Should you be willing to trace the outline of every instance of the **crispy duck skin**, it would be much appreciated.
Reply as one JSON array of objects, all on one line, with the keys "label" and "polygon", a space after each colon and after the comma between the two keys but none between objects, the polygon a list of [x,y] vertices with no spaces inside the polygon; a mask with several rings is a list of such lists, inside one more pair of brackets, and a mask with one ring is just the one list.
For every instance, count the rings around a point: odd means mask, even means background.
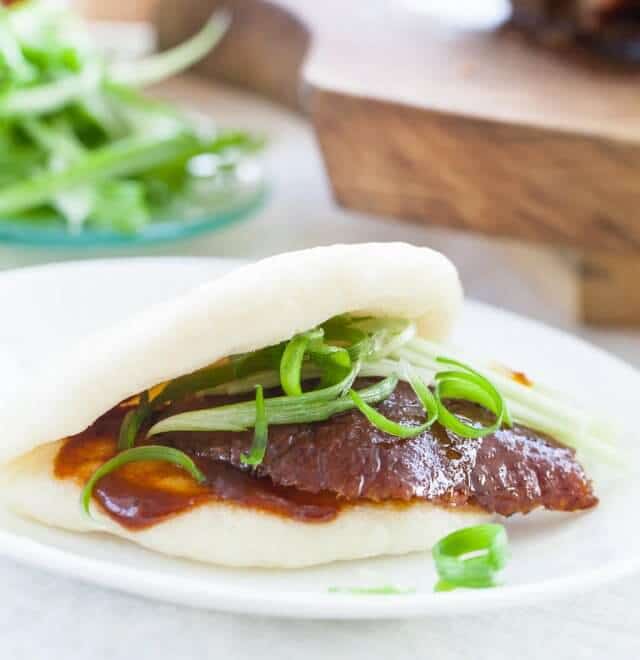
[{"label": "crispy duck skin", "polygon": [[[598,504],[591,485],[573,451],[545,435],[518,425],[478,439],[461,438],[437,424],[429,431],[407,441],[393,438],[371,425],[358,410],[353,410],[335,416],[324,422],[270,427],[268,451],[255,476],[270,478],[274,484],[312,493],[332,493],[347,500],[406,501],[422,499],[444,506],[476,506],[488,512],[507,516],[543,507],[551,510],[572,511],[590,508]],[[191,432],[156,435],[153,441],[174,446],[194,456],[224,462],[244,470],[239,456],[251,446],[253,432]],[[407,383],[400,383],[393,394],[377,407],[383,414],[404,424],[417,424],[424,420],[424,410]],[[454,402],[450,408],[469,422],[491,423],[487,412],[469,402]],[[204,405],[218,405],[229,400],[209,398]],[[357,387],[369,384],[363,380]]]}]

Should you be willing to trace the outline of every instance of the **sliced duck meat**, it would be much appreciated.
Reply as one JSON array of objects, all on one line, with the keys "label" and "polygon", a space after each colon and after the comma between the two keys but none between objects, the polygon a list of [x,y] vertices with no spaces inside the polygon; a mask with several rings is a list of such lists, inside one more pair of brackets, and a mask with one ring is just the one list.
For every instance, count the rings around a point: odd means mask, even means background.
[{"label": "sliced duck meat", "polygon": [[[444,506],[474,506],[506,516],[516,513],[526,513],[538,507],[563,511],[587,509],[598,504],[591,485],[573,450],[562,445],[545,434],[517,425],[477,439],[462,438],[436,424],[428,431],[406,441],[390,436],[371,425],[359,411],[354,410],[334,416],[325,422],[270,426],[268,448],[262,464],[250,472],[257,478],[267,478],[277,485],[311,493],[331,493],[344,500],[399,501],[422,499]],[[153,441],[176,447],[196,458],[226,463],[248,472],[239,457],[248,451],[253,439],[253,432],[180,432],[155,436]],[[424,419],[423,408],[409,385],[400,382],[394,393],[376,407],[387,417],[402,424],[419,425]],[[450,409],[468,423],[491,424],[491,414],[471,402],[451,402]],[[227,403],[228,399],[210,398],[198,402],[197,408]],[[360,381],[358,388],[371,383]],[[177,412],[170,409],[163,416]]]}]

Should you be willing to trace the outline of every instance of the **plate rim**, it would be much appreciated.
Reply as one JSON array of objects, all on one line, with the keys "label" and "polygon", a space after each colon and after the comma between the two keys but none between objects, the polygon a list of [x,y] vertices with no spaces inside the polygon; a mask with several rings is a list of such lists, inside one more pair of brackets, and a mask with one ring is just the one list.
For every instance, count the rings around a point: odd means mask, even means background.
[{"label": "plate rim", "polygon": [[[611,565],[574,576],[544,580],[531,584],[507,586],[489,590],[462,590],[445,593],[421,593],[386,596],[338,594],[309,591],[290,591],[279,594],[261,592],[244,588],[232,589],[203,583],[197,578],[174,578],[155,571],[121,566],[105,560],[85,557],[78,563],[76,553],[58,548],[0,529],[0,556],[58,575],[145,598],[202,609],[240,614],[282,618],[329,620],[387,620],[484,613],[503,609],[510,606],[524,607],[538,604],[543,597],[546,604],[582,594],[635,573],[640,569],[640,558],[620,560]],[[43,551],[51,561],[41,561]]]}]

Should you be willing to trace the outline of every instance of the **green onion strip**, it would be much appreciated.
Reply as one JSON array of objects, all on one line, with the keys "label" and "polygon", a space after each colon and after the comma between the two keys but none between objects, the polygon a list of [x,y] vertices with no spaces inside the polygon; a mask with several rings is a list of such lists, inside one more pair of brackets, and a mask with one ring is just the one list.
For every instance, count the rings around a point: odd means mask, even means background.
[{"label": "green onion strip", "polygon": [[170,381],[164,389],[153,400],[154,408],[169,401],[175,401],[194,394],[203,393],[239,379],[247,378],[263,371],[277,369],[285,346],[281,344],[266,348],[247,355],[234,357],[220,364],[207,367]]},{"label": "green onion strip", "polygon": [[416,593],[416,589],[408,587],[408,588],[393,586],[395,585],[384,585],[380,586],[364,587],[347,587],[333,586],[328,588],[328,592],[332,594],[343,594],[360,596],[373,595],[391,596],[396,595],[410,595]]},{"label": "green onion strip", "polygon": [[[340,391],[349,389],[348,381],[352,382],[358,370],[355,366],[345,381],[325,389],[308,392],[296,397],[282,396],[265,399],[265,410],[269,424],[306,423],[325,420],[338,413],[354,408],[355,404],[349,396],[339,396]],[[256,425],[256,407],[254,402],[244,402],[207,409],[185,412],[163,419],[152,427],[149,432],[150,437],[164,432],[183,431],[243,431]],[[377,403],[387,398],[397,388],[398,376],[392,376],[357,392],[365,403]]]},{"label": "green onion strip", "polygon": [[[350,391],[348,397],[344,396],[357,376],[360,368],[360,362],[344,376],[345,370],[353,356],[373,355],[381,336],[397,347],[397,337],[402,334],[405,344],[412,336],[412,325],[398,324],[389,341],[389,331],[380,322],[366,321],[372,327],[369,334],[351,324],[348,318],[339,317],[314,330],[297,335],[281,348],[279,367],[279,380],[285,395],[264,400],[264,412],[269,424],[288,423],[304,423],[323,420],[338,412],[357,407],[374,426],[391,435],[401,438],[410,438],[424,432],[437,421],[452,432],[467,438],[478,438],[496,431],[504,424],[512,424],[504,401],[499,392],[486,378],[463,363],[445,358],[437,358],[438,362],[454,368],[435,373],[435,394],[420,379],[412,373],[406,377],[427,413],[427,418],[423,424],[412,426],[391,421],[369,404],[383,400],[374,396],[370,402],[361,395],[371,390]],[[263,394],[256,397],[256,404],[246,402],[208,409],[191,411],[169,417],[153,426],[149,435],[173,431],[242,431],[255,426]],[[444,402],[448,399],[464,399],[481,405],[495,415],[495,421],[489,426],[469,425],[450,412]],[[304,393],[301,387],[306,354],[313,363],[320,366],[322,376],[321,389]],[[208,379],[208,385],[218,386],[240,374],[232,369],[233,373],[225,373],[222,379]],[[267,443],[260,433],[253,443],[259,448]],[[325,343],[325,341],[351,343],[346,348]],[[390,373],[382,384],[398,379],[397,373]],[[262,377],[265,382],[273,383],[266,371]],[[257,367],[265,366],[265,360],[254,360]],[[201,387],[205,381],[196,374],[195,379]],[[176,390],[175,382],[170,384],[165,391]],[[256,453],[250,452],[254,466]],[[276,354],[270,357],[271,365],[275,360]],[[228,365],[218,369],[231,369]]]},{"label": "green onion strip", "polygon": [[137,407],[127,412],[124,418],[120,429],[118,441],[118,449],[123,450],[133,448],[137,435],[141,426],[149,416],[151,412],[151,407],[149,403],[149,396],[146,390],[140,396],[140,401]]},{"label": "green onion strip", "polygon": [[282,388],[287,395],[292,397],[302,395],[301,374],[304,357],[311,341],[322,339],[323,333],[322,329],[316,329],[314,330],[297,335],[287,343],[281,358],[280,367],[280,379]]},{"label": "green onion strip", "polygon": [[405,439],[414,437],[426,431],[438,418],[439,410],[437,401],[430,389],[420,379],[409,373],[408,378],[413,390],[427,413],[427,419],[422,425],[410,426],[392,421],[374,408],[363,401],[359,394],[352,389],[349,394],[358,409],[369,421],[373,425],[384,432],[391,435]]},{"label": "green onion strip", "polygon": [[197,482],[202,483],[206,480],[204,475],[189,456],[183,452],[174,448],[158,445],[147,445],[122,451],[99,467],[92,475],[82,490],[81,499],[82,508],[86,514],[90,515],[89,506],[92,493],[96,484],[104,477],[128,463],[142,461],[163,461],[171,463],[186,470]]},{"label": "green onion strip", "polygon": [[[435,389],[438,409],[438,421],[449,430],[462,437],[471,438],[479,438],[494,432],[498,430],[504,421],[510,421],[504,400],[494,386],[484,377],[466,365],[457,361],[442,357],[438,357],[437,362],[457,367],[457,370],[449,370],[436,373],[435,377],[436,385]],[[466,424],[447,409],[443,402],[444,399],[462,399],[476,403],[490,410],[495,416],[495,422],[488,426],[473,426]]]},{"label": "green onion strip", "polygon": [[339,342],[346,345],[346,349],[349,355],[352,360],[369,360],[375,344],[376,338],[373,334],[369,334],[363,330],[353,326],[353,321],[348,317],[336,317],[323,324],[324,338],[326,341]]},{"label": "green onion strip", "polygon": [[497,585],[496,574],[505,567],[508,559],[508,538],[504,526],[497,524],[484,524],[458,530],[441,539],[432,549],[432,553],[439,579],[434,591],[447,591],[457,588],[489,588]]},{"label": "green onion strip", "polygon": [[265,407],[263,389],[259,384],[256,388],[256,397],[255,401],[256,413],[256,418],[254,430],[254,440],[249,452],[249,454],[241,454],[241,462],[246,465],[256,466],[262,463],[266,451],[268,439],[268,424]]},{"label": "green onion strip", "polygon": [[133,447],[140,428],[153,412],[169,401],[175,401],[187,396],[203,392],[242,378],[247,378],[268,368],[274,368],[279,362],[284,347],[280,346],[269,347],[248,355],[231,359],[223,364],[211,366],[172,380],[150,403],[147,391],[141,395],[140,402],[137,408],[130,411],[124,417],[119,434],[118,448],[121,450]]},{"label": "green onion strip", "polygon": [[[517,382],[494,365],[478,363],[478,368],[496,384],[508,403],[509,411],[517,422],[551,435],[566,445],[589,453],[595,458],[614,464],[619,462],[619,454],[615,447],[615,440],[619,432],[616,423],[611,421],[612,417],[604,415],[598,407],[585,408],[563,392],[556,391],[536,382],[531,386],[525,386]],[[442,346],[421,338],[414,338],[393,354],[393,360],[384,360],[378,365],[367,365],[363,372],[371,375],[378,366],[381,374],[393,370],[395,360],[409,361],[420,373],[438,372],[437,356],[442,352]]]},{"label": "green onion strip", "polygon": [[[418,366],[416,375],[407,363],[399,363],[385,357],[400,350],[411,342],[415,333],[415,326],[407,321],[344,317],[337,317],[310,331],[298,334],[288,341],[248,354],[231,357],[223,362],[173,380],[150,402],[148,391],[141,394],[139,404],[124,416],[118,439],[119,454],[99,468],[91,477],[82,494],[83,507],[87,510],[93,488],[99,479],[122,465],[135,460],[167,460],[181,466],[200,481],[203,477],[189,457],[175,449],[159,446],[134,446],[141,427],[167,403],[192,395],[205,396],[226,387],[255,388],[255,400],[180,413],[162,419],[150,428],[148,436],[177,431],[224,431],[237,432],[254,428],[254,437],[249,452],[241,454],[241,463],[255,467],[262,463],[267,449],[269,424],[307,423],[325,420],[338,413],[356,408],[375,426],[385,433],[400,438],[411,438],[423,433],[437,421],[446,428],[463,437],[476,438],[493,432],[511,421],[503,397],[486,378],[463,363],[439,356],[434,360],[451,368],[433,372]],[[426,413],[426,421],[412,426],[391,421],[372,406],[389,397],[397,386],[399,371],[410,384]],[[448,410],[443,401],[451,399],[464,399],[480,405],[495,415],[495,421],[489,426],[468,425]],[[387,376],[382,380],[361,390],[351,389],[360,372],[369,375]],[[305,393],[302,388],[303,378],[320,377],[320,387]],[[279,385],[283,388],[284,395],[265,399],[264,388]],[[425,383],[425,378],[435,382],[434,392]]]}]

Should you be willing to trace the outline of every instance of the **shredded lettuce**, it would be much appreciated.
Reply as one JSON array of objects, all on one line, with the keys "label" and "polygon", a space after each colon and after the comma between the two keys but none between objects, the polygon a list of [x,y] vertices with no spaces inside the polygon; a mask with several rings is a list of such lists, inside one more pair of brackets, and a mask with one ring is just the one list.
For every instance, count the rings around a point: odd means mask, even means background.
[{"label": "shredded lettuce", "polygon": [[224,165],[225,175],[262,144],[260,140],[243,131],[204,131],[173,106],[146,98],[137,88],[162,80],[186,69],[207,54],[224,34],[230,21],[227,12],[216,12],[197,34],[175,48],[131,62],[109,63],[93,44],[86,24],[70,10],[49,5],[43,0],[34,0],[9,7],[0,6],[0,215],[20,222],[34,214],[56,216],[64,220],[73,232],[89,226],[125,233],[134,233],[191,194],[194,180],[189,167],[192,158],[207,156]]}]

